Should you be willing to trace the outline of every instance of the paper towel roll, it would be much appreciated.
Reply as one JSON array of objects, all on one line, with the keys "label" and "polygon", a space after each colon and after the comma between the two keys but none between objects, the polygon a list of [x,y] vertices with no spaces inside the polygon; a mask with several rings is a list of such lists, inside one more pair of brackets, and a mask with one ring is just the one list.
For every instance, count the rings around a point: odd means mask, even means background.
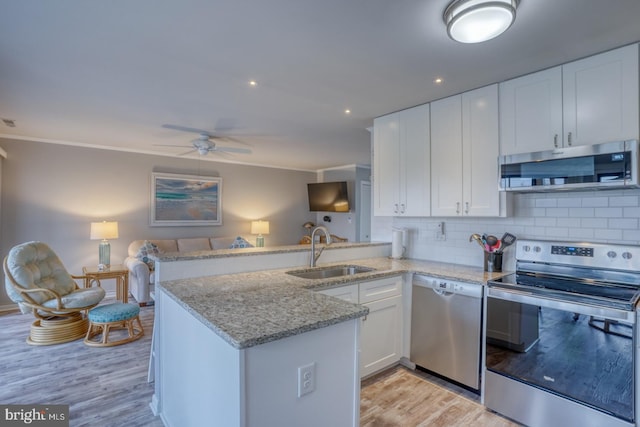
[{"label": "paper towel roll", "polygon": [[400,229],[393,229],[392,232],[392,249],[391,258],[398,259],[403,258],[405,251],[404,242],[404,238],[406,230]]}]

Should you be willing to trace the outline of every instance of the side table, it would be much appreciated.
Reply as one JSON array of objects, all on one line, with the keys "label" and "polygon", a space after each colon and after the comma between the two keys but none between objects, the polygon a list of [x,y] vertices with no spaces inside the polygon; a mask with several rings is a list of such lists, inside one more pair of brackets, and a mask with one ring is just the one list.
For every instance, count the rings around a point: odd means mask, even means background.
[{"label": "side table", "polygon": [[84,283],[85,288],[91,287],[94,284],[101,286],[101,280],[112,279],[116,279],[116,298],[124,303],[128,303],[128,282],[129,270],[123,265],[111,265],[110,267],[100,271],[97,266],[93,267],[83,267]]}]

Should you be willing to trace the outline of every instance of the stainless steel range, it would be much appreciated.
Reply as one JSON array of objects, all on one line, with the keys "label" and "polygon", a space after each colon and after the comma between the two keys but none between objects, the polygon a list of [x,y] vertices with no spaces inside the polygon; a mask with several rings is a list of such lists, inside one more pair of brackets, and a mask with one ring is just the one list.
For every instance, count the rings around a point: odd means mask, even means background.
[{"label": "stainless steel range", "polygon": [[516,273],[489,282],[486,294],[486,333],[484,403],[489,408],[528,426],[635,426],[638,418],[640,373],[638,362],[639,328],[637,307],[640,296],[640,246],[549,241],[520,240],[516,245]]}]

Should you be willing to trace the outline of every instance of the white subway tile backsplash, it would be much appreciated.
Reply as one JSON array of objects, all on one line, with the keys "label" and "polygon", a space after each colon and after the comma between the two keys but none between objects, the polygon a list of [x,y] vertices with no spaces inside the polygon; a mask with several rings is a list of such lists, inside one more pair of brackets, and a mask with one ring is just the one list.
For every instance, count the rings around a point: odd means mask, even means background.
[{"label": "white subway tile backsplash", "polygon": [[557,207],[557,199],[553,198],[549,198],[551,199],[537,199],[535,203],[535,207],[550,208]]},{"label": "white subway tile backsplash", "polygon": [[535,224],[536,226],[549,227],[554,227],[557,225],[557,221],[555,217],[537,217],[539,218],[535,218]]},{"label": "white subway tile backsplash", "polygon": [[612,218],[608,220],[608,228],[627,230],[633,230],[638,228],[638,218]]},{"label": "white subway tile backsplash", "polygon": [[569,231],[568,236],[572,238],[579,239],[586,239],[593,240],[594,238],[594,230],[592,229],[587,229],[578,228],[574,229],[569,229]]},{"label": "white subway tile backsplash", "polygon": [[611,207],[609,208],[595,208],[594,212],[594,216],[597,217],[620,218],[622,217],[623,210],[619,207]]},{"label": "white subway tile backsplash", "polygon": [[556,222],[557,227],[564,227],[566,228],[577,227],[581,226],[580,222],[573,218],[567,218],[557,218],[557,224]]},{"label": "white subway tile backsplash", "polygon": [[627,207],[623,208],[623,217],[629,217],[640,218],[640,207]]},{"label": "white subway tile backsplash", "polygon": [[582,203],[582,207],[605,207],[609,206],[609,198],[607,197],[586,197],[580,199]]},{"label": "white subway tile backsplash", "polygon": [[600,240],[611,242],[618,242],[622,240],[623,231],[619,229],[595,229],[594,232],[594,238]]},{"label": "white subway tile backsplash", "polygon": [[[390,227],[412,227],[412,235],[408,249],[407,257],[413,258],[452,262],[481,267],[483,263],[483,253],[476,243],[468,241],[471,233],[493,234],[499,237],[507,231],[521,238],[543,239],[552,240],[557,239],[611,242],[621,242],[640,245],[640,190],[616,190],[593,192],[513,194],[514,215],[506,218],[394,218],[386,233],[380,232],[374,234],[389,236],[386,240],[390,240]],[[444,222],[447,233],[447,241],[435,241],[435,233],[438,222]],[[513,269],[514,261],[513,248],[508,248],[505,254],[512,262],[502,262],[509,268]]]},{"label": "white subway tile backsplash", "polygon": [[620,206],[625,206],[623,207],[632,206],[638,206],[638,197],[636,196],[618,196],[614,197],[610,197],[609,200],[609,206],[613,207]]},{"label": "white subway tile backsplash", "polygon": [[[568,217],[570,213],[570,209],[569,208],[563,207],[564,208],[557,207],[559,208],[546,208],[545,216],[548,217]],[[574,209],[572,208],[571,208],[572,211]],[[578,208],[576,209],[580,209],[582,208]]]},{"label": "white subway tile backsplash", "polygon": [[545,231],[546,236],[550,238],[564,238],[569,237],[569,228],[559,227],[547,227]]},{"label": "white subway tile backsplash", "polygon": [[586,208],[582,207],[584,208],[570,208],[569,211],[569,216],[575,218],[584,218],[593,217],[594,215],[594,208]]},{"label": "white subway tile backsplash", "polygon": [[586,228],[606,228],[608,224],[608,219],[606,218],[583,218],[578,222],[574,220],[574,222],[578,223],[581,227]]},{"label": "white subway tile backsplash", "polygon": [[559,208],[564,207],[582,207],[582,199],[580,198],[571,198],[565,197],[567,198],[558,199],[557,203],[557,207]]}]

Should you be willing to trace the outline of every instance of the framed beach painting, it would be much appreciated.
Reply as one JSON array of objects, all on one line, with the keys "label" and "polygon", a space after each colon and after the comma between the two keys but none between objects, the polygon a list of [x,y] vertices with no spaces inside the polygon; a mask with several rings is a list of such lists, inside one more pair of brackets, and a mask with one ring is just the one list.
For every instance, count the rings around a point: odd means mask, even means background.
[{"label": "framed beach painting", "polygon": [[152,173],[151,184],[150,226],[201,226],[222,225],[222,178],[163,173]]}]

